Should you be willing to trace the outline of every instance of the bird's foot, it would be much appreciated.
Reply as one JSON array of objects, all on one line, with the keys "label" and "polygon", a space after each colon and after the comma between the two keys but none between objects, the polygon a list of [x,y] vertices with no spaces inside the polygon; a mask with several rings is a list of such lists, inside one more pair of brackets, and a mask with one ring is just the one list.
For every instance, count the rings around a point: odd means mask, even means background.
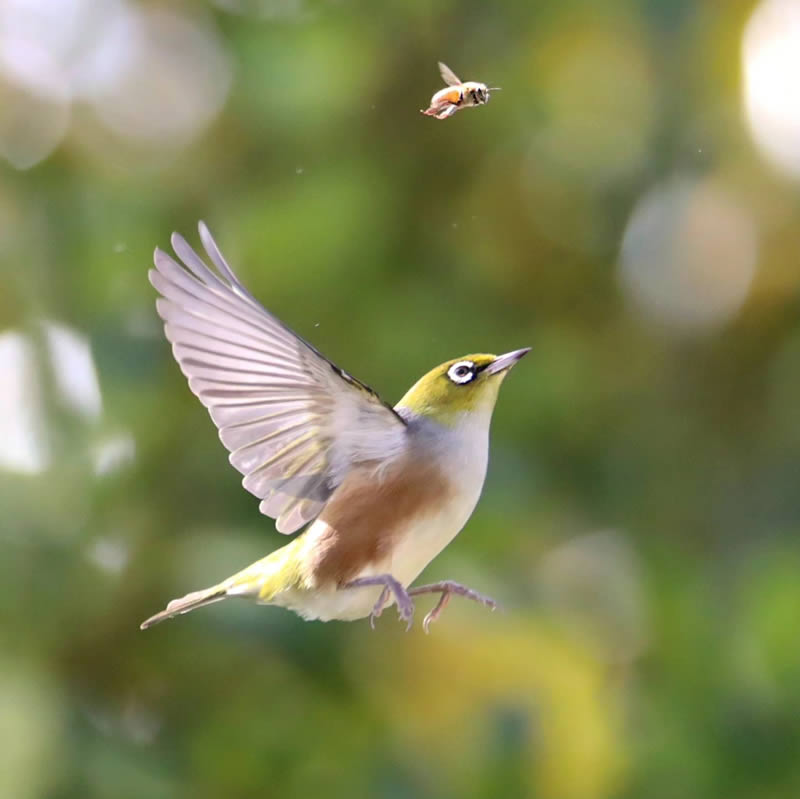
[{"label": "bird's foot", "polygon": [[456,582],[449,580],[410,589],[407,593],[409,597],[427,593],[439,593],[440,597],[438,603],[425,617],[423,621],[423,629],[428,634],[430,624],[437,620],[449,601],[451,595],[457,595],[481,603],[494,610],[498,607],[497,602],[491,598]]},{"label": "bird's foot", "polygon": [[383,585],[383,590],[370,615],[370,625],[374,630],[374,620],[381,615],[384,606],[389,597],[390,592],[394,594],[395,600],[400,618],[407,623],[407,630],[410,630],[413,622],[414,604],[405,588],[392,576],[388,574],[358,578],[346,584],[344,588],[352,588],[368,586]]}]

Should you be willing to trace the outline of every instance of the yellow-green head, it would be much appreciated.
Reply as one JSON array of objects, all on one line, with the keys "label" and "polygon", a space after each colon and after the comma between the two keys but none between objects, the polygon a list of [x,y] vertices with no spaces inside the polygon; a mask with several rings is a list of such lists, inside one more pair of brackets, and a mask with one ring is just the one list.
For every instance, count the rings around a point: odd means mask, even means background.
[{"label": "yellow-green head", "polygon": [[441,364],[427,373],[414,384],[395,407],[405,409],[416,415],[423,416],[449,426],[453,425],[466,416],[473,414],[484,413],[490,416],[495,404],[500,385],[511,367],[531,349],[525,348],[498,356],[484,353],[467,355]]}]

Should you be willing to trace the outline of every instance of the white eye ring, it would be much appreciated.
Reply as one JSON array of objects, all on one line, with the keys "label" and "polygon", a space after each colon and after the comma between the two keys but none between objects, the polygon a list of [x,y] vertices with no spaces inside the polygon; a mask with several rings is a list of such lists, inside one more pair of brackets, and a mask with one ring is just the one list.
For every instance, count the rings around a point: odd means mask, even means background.
[{"label": "white eye ring", "polygon": [[459,361],[451,366],[448,370],[447,374],[449,379],[456,384],[465,384],[473,380],[475,376],[475,364],[470,361]]}]

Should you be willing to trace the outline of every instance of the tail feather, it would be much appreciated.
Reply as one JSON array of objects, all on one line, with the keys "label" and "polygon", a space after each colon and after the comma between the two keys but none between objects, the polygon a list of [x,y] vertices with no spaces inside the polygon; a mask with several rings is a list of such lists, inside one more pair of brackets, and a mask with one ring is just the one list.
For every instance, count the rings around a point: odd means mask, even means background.
[{"label": "tail feather", "polygon": [[300,565],[299,554],[302,554],[303,537],[301,536],[279,549],[218,584],[206,589],[190,593],[183,597],[169,602],[166,609],[145,620],[139,627],[144,630],[167,619],[224,599],[228,597],[236,597],[249,598],[267,604],[280,592],[297,584],[300,577],[299,569]]},{"label": "tail feather", "polygon": [[219,586],[190,593],[183,597],[170,601],[165,609],[142,622],[140,629],[144,630],[172,617],[186,613],[197,608],[223,600],[227,595],[227,588]]}]

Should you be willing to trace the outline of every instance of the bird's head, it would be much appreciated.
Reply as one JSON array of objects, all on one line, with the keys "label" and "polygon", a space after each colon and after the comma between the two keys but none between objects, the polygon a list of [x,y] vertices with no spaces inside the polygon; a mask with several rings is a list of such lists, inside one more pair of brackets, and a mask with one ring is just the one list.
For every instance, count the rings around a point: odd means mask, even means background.
[{"label": "bird's head", "polygon": [[440,364],[417,381],[396,406],[399,411],[405,410],[416,416],[423,416],[447,426],[453,426],[473,415],[490,418],[496,401],[499,388],[508,372],[531,348],[524,348],[498,356],[490,354],[472,354]]}]

